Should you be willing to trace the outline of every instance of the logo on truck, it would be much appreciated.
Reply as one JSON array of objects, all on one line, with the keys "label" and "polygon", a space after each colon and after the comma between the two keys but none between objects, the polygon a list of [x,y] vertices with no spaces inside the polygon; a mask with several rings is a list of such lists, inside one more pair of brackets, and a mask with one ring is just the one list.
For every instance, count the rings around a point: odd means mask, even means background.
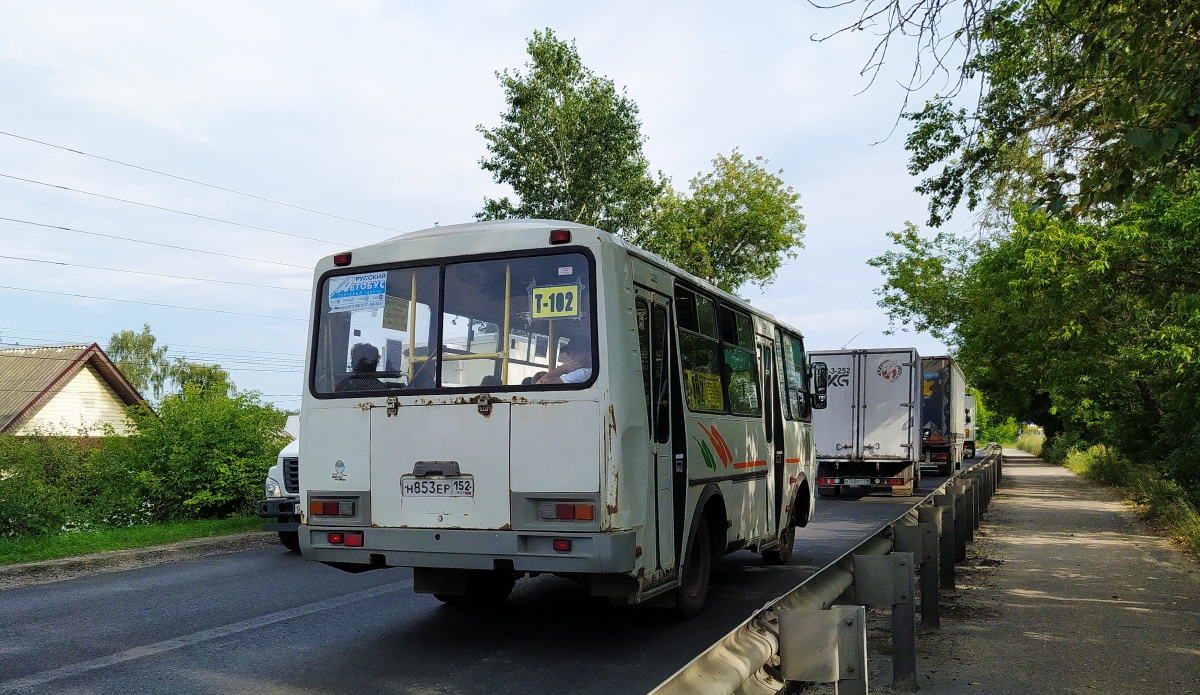
[{"label": "logo on truck", "polygon": [[892,382],[897,380],[902,376],[903,370],[902,366],[898,363],[890,359],[886,359],[880,363],[877,369],[877,373],[886,381]]},{"label": "logo on truck", "polygon": [[848,367],[837,367],[829,369],[828,385],[831,387],[840,388],[849,386],[850,382],[850,375],[851,369]]}]

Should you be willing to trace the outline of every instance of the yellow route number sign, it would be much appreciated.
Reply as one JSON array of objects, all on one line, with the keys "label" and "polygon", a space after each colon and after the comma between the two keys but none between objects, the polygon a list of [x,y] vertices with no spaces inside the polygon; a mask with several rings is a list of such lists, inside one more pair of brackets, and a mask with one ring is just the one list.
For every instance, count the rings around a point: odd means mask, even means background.
[{"label": "yellow route number sign", "polygon": [[532,319],[548,319],[578,316],[580,312],[579,307],[579,289],[577,285],[563,285],[559,286],[534,287],[532,291],[531,306]]}]

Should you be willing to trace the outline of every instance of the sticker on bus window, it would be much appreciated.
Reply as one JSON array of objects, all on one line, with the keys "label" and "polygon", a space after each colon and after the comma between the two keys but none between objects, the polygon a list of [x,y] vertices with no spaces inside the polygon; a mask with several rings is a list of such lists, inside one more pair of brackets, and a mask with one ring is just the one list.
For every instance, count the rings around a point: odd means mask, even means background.
[{"label": "sticker on bus window", "polygon": [[558,276],[568,276],[573,275],[573,267],[568,266],[566,267],[558,267]]},{"label": "sticker on bus window", "polygon": [[382,325],[386,329],[401,331],[408,331],[409,317],[409,303],[407,299],[396,297],[386,296],[384,302],[384,309]]},{"label": "sticker on bus window", "polygon": [[531,304],[531,314],[533,319],[548,319],[568,317],[575,317],[579,315],[579,287],[575,285],[563,285],[559,286],[534,287],[532,291]]},{"label": "sticker on bus window", "polygon": [[331,278],[328,283],[329,291],[329,312],[334,313],[351,311],[376,310],[384,308],[387,272],[381,271],[373,273],[360,274]]}]

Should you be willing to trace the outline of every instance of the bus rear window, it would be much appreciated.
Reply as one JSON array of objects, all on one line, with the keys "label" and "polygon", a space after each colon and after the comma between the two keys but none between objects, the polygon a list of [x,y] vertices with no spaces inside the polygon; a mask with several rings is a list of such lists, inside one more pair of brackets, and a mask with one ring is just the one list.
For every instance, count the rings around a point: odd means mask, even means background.
[{"label": "bus rear window", "polygon": [[589,382],[596,369],[592,347],[594,318],[591,314],[590,265],[584,254],[570,253],[531,257],[467,262],[435,266],[354,273],[327,278],[320,289],[320,310],[312,384],[314,393],[322,395],[348,393],[387,393],[403,390],[539,386]]},{"label": "bus rear window", "polygon": [[588,382],[595,369],[592,342],[591,292],[588,260],[581,254],[558,255],[472,262],[447,265],[445,279],[445,308],[442,318],[441,385],[446,388],[467,388]]}]

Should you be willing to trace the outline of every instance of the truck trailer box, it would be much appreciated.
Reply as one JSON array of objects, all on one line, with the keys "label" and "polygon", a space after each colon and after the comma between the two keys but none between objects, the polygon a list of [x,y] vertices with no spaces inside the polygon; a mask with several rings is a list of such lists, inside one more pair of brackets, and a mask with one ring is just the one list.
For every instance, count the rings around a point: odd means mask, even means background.
[{"label": "truck trailer box", "polygon": [[947,356],[921,358],[923,376],[921,421],[922,447],[922,461],[924,465],[936,467],[940,475],[948,475],[961,467],[965,438],[965,380],[962,370],[953,359]]},{"label": "truck trailer box", "polygon": [[875,349],[810,352],[810,363],[825,362],[828,372],[827,409],[814,411],[813,428],[818,467],[817,486],[822,495],[838,495],[844,490],[886,490],[898,495],[912,495],[919,478],[921,399],[921,358],[914,348],[883,348]]}]

